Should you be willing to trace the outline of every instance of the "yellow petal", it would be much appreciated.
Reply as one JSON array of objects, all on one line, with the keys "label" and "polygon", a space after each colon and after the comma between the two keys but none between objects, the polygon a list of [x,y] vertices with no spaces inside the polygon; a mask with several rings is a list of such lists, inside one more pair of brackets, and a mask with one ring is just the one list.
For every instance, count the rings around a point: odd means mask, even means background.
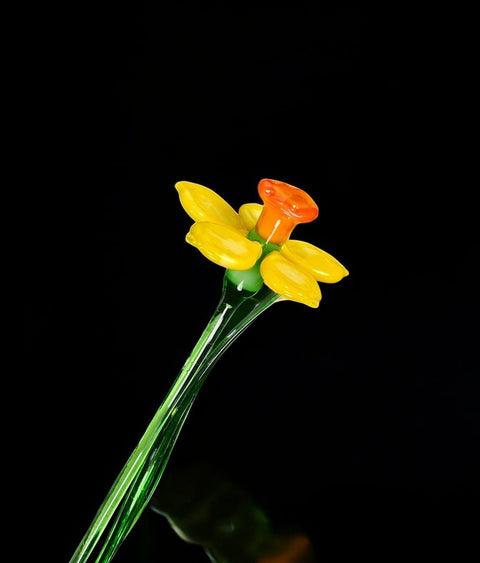
[{"label": "yellow petal", "polygon": [[278,251],[273,251],[267,255],[261,263],[260,268],[261,274],[266,285],[275,292],[287,299],[302,303],[313,308],[317,308],[321,299],[321,294],[319,286],[314,277],[302,268],[287,259]]},{"label": "yellow petal", "polygon": [[193,224],[189,232],[186,237],[186,241],[197,248],[205,257],[217,264],[225,268],[236,270],[246,270],[253,267],[262,254],[262,247],[260,243],[256,241],[252,241],[240,234],[237,229],[225,225],[213,223],[202,222]]},{"label": "yellow petal", "polygon": [[212,190],[204,186],[186,181],[181,181],[174,184],[179,194],[181,205],[189,216],[196,222],[207,222],[228,225],[241,231],[243,235],[247,232],[239,215],[225,200]]},{"label": "yellow petal", "polygon": [[239,210],[239,214],[242,219],[244,224],[249,232],[255,228],[257,221],[263,209],[263,205],[255,203],[248,203],[241,206]]},{"label": "yellow petal", "polygon": [[340,281],[343,277],[348,276],[349,273],[347,269],[331,255],[317,247],[308,243],[297,240],[287,240],[282,247],[281,253],[284,257],[310,272],[316,280],[326,283],[334,283]]}]

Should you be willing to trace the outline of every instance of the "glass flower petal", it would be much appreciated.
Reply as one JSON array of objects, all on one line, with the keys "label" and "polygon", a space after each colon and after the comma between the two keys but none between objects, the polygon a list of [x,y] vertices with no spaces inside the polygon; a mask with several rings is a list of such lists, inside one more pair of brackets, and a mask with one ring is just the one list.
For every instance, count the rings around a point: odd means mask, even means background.
[{"label": "glass flower petal", "polygon": [[244,236],[236,229],[227,225],[205,222],[193,223],[186,237],[186,241],[195,247],[207,258],[213,262],[225,268],[236,270],[246,270],[252,268],[260,257],[262,253],[262,245],[256,241],[251,241]]},{"label": "glass flower petal", "polygon": [[317,281],[328,283],[336,283],[349,274],[348,270],[334,257],[321,249],[313,245],[303,241],[295,240],[287,240],[282,247],[281,253],[284,257],[305,269],[311,273]]},{"label": "glass flower petal", "polygon": [[247,232],[240,216],[224,199],[211,189],[201,185],[186,181],[181,181],[174,184],[178,192],[181,204],[188,215],[196,222],[206,222],[222,224],[241,230],[245,235]]},{"label": "glass flower petal", "polygon": [[262,213],[263,207],[261,204],[253,203],[248,203],[241,206],[239,210],[239,214],[242,219],[245,226],[250,233],[255,227],[259,217]]},{"label": "glass flower petal", "polygon": [[321,292],[319,286],[314,277],[302,268],[287,259],[278,251],[273,251],[264,258],[260,265],[261,274],[267,286],[275,292],[287,299],[302,303],[313,308],[317,308],[321,299]]}]

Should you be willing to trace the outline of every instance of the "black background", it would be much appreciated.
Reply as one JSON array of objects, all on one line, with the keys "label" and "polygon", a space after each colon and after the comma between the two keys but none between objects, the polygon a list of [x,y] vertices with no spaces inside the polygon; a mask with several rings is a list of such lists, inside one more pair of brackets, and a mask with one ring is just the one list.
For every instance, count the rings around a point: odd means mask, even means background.
[{"label": "black background", "polygon": [[[474,366],[475,318],[474,183],[462,175],[472,156],[460,127],[469,128],[468,102],[470,73],[457,38],[464,35],[452,20],[414,11],[370,13],[338,4],[328,8],[312,3],[244,5],[218,3],[168,6],[147,2],[71,8],[44,14],[28,57],[25,109],[29,115],[30,171],[36,180],[26,182],[29,237],[25,294],[25,356],[34,379],[28,393],[41,398],[37,432],[46,470],[36,493],[38,502],[56,512],[56,529],[46,547],[50,560],[68,560],[113,481],[201,333],[219,300],[223,272],[183,241],[191,222],[180,206],[174,183],[186,179],[213,188],[237,209],[244,202],[259,201],[256,188],[260,178],[275,178],[306,189],[320,205],[319,220],[296,229],[295,236],[331,252],[351,271],[339,285],[322,285],[323,299],[317,311],[289,301],[272,307],[231,347],[209,376],[173,453],[167,473],[207,461],[250,493],[271,519],[306,531],[320,561],[335,563],[362,556],[372,561],[429,560],[446,551],[467,562],[475,524],[470,512],[478,504],[479,434],[478,366]],[[161,517],[147,510],[122,548],[117,561],[207,561],[201,547],[184,544]]]}]

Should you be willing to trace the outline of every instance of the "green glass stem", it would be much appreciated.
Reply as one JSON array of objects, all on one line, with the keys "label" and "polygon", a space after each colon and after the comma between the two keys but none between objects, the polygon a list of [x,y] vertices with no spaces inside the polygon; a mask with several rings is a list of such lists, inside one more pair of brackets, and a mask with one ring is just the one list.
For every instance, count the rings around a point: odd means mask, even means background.
[{"label": "green glass stem", "polygon": [[225,275],[221,299],[211,319],[139,442],[112,486],[94,519],[71,559],[69,563],[87,563],[103,534],[108,533],[97,558],[96,563],[107,563],[111,561],[122,543],[148,504],[161,478],[176,441],[195,399],[208,373],[223,353],[249,325],[259,315],[275,302],[281,298],[264,285],[255,293],[239,289]]}]

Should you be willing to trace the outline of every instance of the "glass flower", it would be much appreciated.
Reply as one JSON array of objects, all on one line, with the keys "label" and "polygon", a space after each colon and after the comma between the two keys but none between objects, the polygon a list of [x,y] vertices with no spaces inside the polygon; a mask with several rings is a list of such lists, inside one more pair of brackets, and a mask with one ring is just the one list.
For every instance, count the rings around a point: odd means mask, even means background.
[{"label": "glass flower", "polygon": [[349,274],[347,269],[331,255],[316,246],[300,240],[291,240],[290,236],[296,225],[313,221],[318,215],[318,208],[313,199],[304,191],[287,183],[263,178],[258,185],[258,192],[264,204],[248,203],[241,206],[237,212],[217,193],[202,185],[186,181],[177,182],[175,186],[179,194],[181,205],[194,222],[186,237],[186,241],[195,247],[211,261],[227,269],[227,276],[240,290],[257,291],[264,283],[273,291],[285,299],[299,302],[314,308],[318,307],[322,296],[318,282],[336,283]]},{"label": "glass flower", "polygon": [[69,563],[87,563],[98,545],[99,553],[95,563],[110,563],[142,513],[148,505],[165,469],[177,439],[195,400],[208,374],[221,356],[254,320],[276,302],[283,300],[297,301],[312,307],[318,307],[321,297],[318,282],[335,283],[349,273],[335,258],[324,251],[308,243],[289,238],[296,225],[314,220],[318,215],[318,207],[307,193],[286,183],[263,178],[258,187],[263,204],[253,203],[242,205],[237,212],[215,192],[201,185],[183,181],[176,184],[182,205],[194,222],[185,239],[213,262],[226,268],[220,300],[211,318],[136,446],[121,470],[72,557]]}]

